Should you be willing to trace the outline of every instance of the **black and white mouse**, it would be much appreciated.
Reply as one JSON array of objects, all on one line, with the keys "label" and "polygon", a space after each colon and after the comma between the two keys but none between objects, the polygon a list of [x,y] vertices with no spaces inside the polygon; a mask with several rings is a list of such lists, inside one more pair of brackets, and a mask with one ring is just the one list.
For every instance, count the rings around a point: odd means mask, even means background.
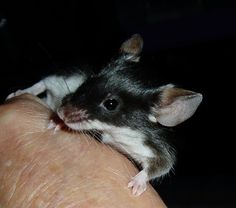
[{"label": "black and white mouse", "polygon": [[136,34],[121,45],[120,51],[119,55],[115,58],[97,74],[86,73],[86,71],[75,70],[75,72],[65,76],[61,75],[54,75],[46,77],[31,87],[23,90],[18,91],[9,95],[7,99],[25,93],[30,93],[36,95],[46,93],[45,102],[57,114],[68,128],[78,131],[99,131],[102,142],[110,145],[132,158],[141,168],[140,172],[129,181],[128,187],[132,189],[132,193],[137,196],[143,193],[146,189],[147,182],[151,179],[162,177],[168,173],[173,167],[175,160],[175,153],[167,140],[165,135],[166,127],[172,127],[177,125],[191,117],[198,107],[202,100],[202,94],[180,88],[172,84],[168,84],[155,87],[149,87],[142,81],[138,79],[135,73],[135,68],[139,60],[143,45],[143,41],[140,35]]}]

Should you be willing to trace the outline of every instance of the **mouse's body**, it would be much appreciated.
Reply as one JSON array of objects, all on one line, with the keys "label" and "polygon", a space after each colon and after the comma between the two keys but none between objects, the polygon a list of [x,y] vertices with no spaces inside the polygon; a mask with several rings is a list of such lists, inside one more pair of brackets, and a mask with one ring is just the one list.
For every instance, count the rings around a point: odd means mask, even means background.
[{"label": "mouse's body", "polygon": [[135,35],[122,44],[120,55],[98,73],[94,75],[83,73],[78,70],[70,75],[66,76],[49,76],[27,89],[10,94],[8,98],[27,92],[36,95],[46,91],[47,95],[45,101],[57,114],[63,121],[66,126],[77,131],[98,130],[101,134],[101,142],[111,145],[130,157],[141,166],[141,171],[135,176],[131,180],[128,185],[132,190],[133,194],[139,195],[146,190],[146,183],[151,179],[163,176],[169,172],[173,167],[175,159],[175,155],[173,149],[168,143],[165,136],[165,128],[177,125],[192,116],[195,111],[202,100],[202,95],[194,92],[178,88],[171,84],[164,85],[154,88],[149,88],[142,82],[135,77],[134,72],[136,64],[139,60],[139,55],[142,49],[143,44],[142,39],[139,35]]}]

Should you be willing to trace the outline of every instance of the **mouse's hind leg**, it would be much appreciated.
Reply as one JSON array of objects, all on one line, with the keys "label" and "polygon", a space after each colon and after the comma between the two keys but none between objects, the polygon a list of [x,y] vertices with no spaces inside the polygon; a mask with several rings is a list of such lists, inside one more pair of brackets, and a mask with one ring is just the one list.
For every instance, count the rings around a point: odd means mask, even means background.
[{"label": "mouse's hind leg", "polygon": [[37,83],[30,87],[23,90],[17,90],[17,91],[12,93],[7,96],[6,100],[14,97],[17,96],[21,95],[25,93],[28,93],[36,96],[42,93],[46,90],[46,87],[43,81],[41,81]]}]

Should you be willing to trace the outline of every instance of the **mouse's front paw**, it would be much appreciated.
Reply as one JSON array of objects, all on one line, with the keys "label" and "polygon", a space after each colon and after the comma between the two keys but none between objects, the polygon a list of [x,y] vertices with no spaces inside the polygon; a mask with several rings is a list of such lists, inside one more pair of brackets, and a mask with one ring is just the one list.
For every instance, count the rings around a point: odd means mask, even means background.
[{"label": "mouse's front paw", "polygon": [[17,91],[10,94],[6,97],[6,101],[7,100],[14,97],[18,96],[22,94],[23,94],[25,93],[21,90],[17,90]]},{"label": "mouse's front paw", "polygon": [[51,130],[49,129],[55,129],[57,125],[54,120],[51,119],[48,124],[47,129]]},{"label": "mouse's front paw", "polygon": [[132,188],[132,191],[133,195],[138,196],[142,194],[147,188],[147,184],[148,178],[147,173],[143,170],[140,172],[134,177],[132,179],[128,184],[128,188]]},{"label": "mouse's front paw", "polygon": [[61,129],[61,125],[56,123],[55,122],[55,121],[51,119],[48,124],[47,129],[52,130],[53,129],[54,130],[54,134]]}]

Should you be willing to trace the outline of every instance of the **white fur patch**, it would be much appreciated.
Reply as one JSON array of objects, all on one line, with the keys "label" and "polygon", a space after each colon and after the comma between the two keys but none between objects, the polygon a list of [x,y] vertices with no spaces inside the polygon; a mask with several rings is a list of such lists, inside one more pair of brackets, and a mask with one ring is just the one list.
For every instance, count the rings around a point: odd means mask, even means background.
[{"label": "white fur patch", "polygon": [[46,87],[47,92],[47,96],[45,100],[46,103],[54,110],[56,110],[61,104],[62,99],[68,94],[71,93],[75,92],[76,89],[84,82],[86,78],[84,75],[80,74],[74,74],[70,76],[65,78],[64,76],[55,76],[55,75],[47,77],[43,81]]},{"label": "white fur patch", "polygon": [[150,148],[145,145],[144,144],[144,137],[145,137],[142,133],[137,130],[132,130],[131,128],[127,127],[118,127],[101,122],[97,120],[92,121],[88,120],[89,121],[85,121],[78,123],[71,123],[65,124],[72,129],[80,131],[85,130],[94,130],[92,129],[100,130],[103,132],[102,137],[102,141],[107,144],[111,145],[117,148],[123,152],[129,155],[137,161],[142,162],[140,163],[145,163],[146,159],[152,157],[154,157],[154,155]]}]

